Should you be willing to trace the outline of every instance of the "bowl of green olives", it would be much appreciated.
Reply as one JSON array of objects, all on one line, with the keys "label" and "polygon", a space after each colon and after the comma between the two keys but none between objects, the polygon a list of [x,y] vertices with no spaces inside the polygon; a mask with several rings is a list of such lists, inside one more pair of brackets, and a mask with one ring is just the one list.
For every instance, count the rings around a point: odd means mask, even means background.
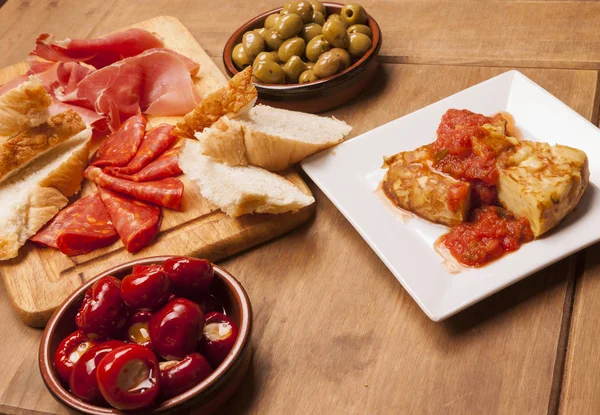
[{"label": "bowl of green olives", "polygon": [[382,35],[377,23],[359,3],[342,4],[312,0],[286,2],[282,7],[263,13],[244,24],[228,39],[223,54],[223,60],[227,72],[231,77],[248,66],[252,67],[254,83],[258,91],[260,102],[281,108],[314,113],[329,110],[349,101],[365,89],[374,78],[378,64],[376,58],[382,44]]}]

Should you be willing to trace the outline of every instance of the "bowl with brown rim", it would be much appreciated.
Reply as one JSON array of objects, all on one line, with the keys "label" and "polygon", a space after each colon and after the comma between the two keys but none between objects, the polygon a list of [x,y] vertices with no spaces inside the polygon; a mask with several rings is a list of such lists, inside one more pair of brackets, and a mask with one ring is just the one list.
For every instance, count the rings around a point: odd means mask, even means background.
[{"label": "bowl with brown rim", "polygon": [[[195,411],[210,413],[222,405],[240,384],[249,366],[251,358],[251,348],[250,341],[252,326],[252,311],[250,301],[246,292],[240,283],[228,271],[214,265],[215,276],[211,286],[211,292],[223,303],[226,313],[239,327],[238,337],[229,355],[205,380],[183,393],[142,411],[147,414],[160,413],[175,410],[182,410],[193,407]],[[161,264],[172,256],[156,256],[132,261],[112,268],[99,274],[70,295],[53,314],[44,331],[39,352],[39,367],[44,382],[54,398],[71,409],[84,413],[97,415],[127,413],[117,409],[89,404],[77,398],[61,383],[53,364],[55,352],[61,340],[77,329],[75,325],[75,316],[83,300],[86,291],[100,278],[110,275],[120,279],[130,274],[134,265]]]},{"label": "bowl with brown rim", "polygon": [[[378,24],[372,16],[368,15],[367,24],[372,32],[372,45],[365,55],[345,70],[329,77],[305,84],[268,84],[259,82],[255,79],[255,85],[257,89],[260,103],[286,109],[312,113],[317,113],[329,110],[339,106],[351,100],[366,88],[374,80],[378,63],[377,58],[382,42],[382,34]],[[226,71],[231,77],[239,72],[232,60],[232,52],[235,45],[241,42],[243,34],[249,31],[263,27],[266,19],[269,15],[279,13],[284,7],[280,7],[261,14],[247,22],[235,31],[228,40],[223,51],[223,60]],[[323,2],[328,14],[339,14],[344,4],[329,2]]]}]

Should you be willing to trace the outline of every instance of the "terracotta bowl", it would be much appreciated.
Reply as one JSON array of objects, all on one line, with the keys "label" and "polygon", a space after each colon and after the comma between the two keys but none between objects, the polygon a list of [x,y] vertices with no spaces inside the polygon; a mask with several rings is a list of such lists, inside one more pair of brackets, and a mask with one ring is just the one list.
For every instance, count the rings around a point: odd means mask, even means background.
[{"label": "terracotta bowl", "polygon": [[[377,22],[369,15],[367,23],[372,32],[372,46],[363,57],[341,73],[306,84],[267,84],[255,82],[259,97],[259,102],[276,107],[298,111],[313,113],[321,112],[335,108],[349,101],[365,89],[374,78],[378,64],[376,59],[382,43],[382,34]],[[223,54],[223,60],[227,73],[232,76],[239,72],[232,61],[231,55],[234,46],[241,42],[243,34],[247,31],[263,27],[264,22],[269,15],[277,13],[284,7],[280,7],[264,13],[252,19],[236,30],[226,43]],[[339,14],[344,4],[337,3],[323,2],[327,9],[328,15],[332,13]]]},{"label": "terracotta bowl", "polygon": [[[146,414],[159,413],[193,407],[195,412],[210,413],[217,409],[236,390],[248,368],[251,358],[251,349],[250,340],[252,324],[252,310],[248,296],[241,284],[230,274],[219,266],[214,266],[215,274],[211,290],[223,303],[227,314],[239,327],[239,335],[231,353],[211,375],[199,384],[182,394],[163,402],[153,408],[142,411]],[[75,322],[75,315],[81,304],[86,291],[99,278],[110,275],[121,279],[130,274],[134,264],[161,264],[170,256],[162,256],[137,260],[112,268],[100,274],[71,294],[52,316],[43,334],[39,354],[39,364],[42,377],[48,389],[59,402],[77,411],[88,414],[121,414],[125,412],[116,409],[89,404],[75,397],[62,385],[54,368],[53,361],[56,349],[61,340],[76,329]]]}]

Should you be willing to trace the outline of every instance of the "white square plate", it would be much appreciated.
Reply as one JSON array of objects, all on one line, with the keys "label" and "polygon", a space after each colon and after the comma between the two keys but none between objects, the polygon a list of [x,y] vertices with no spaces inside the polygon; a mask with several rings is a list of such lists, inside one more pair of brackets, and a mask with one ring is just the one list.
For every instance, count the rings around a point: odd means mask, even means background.
[{"label": "white square plate", "polygon": [[[600,204],[600,130],[545,90],[517,71],[509,71],[375,129],[305,160],[301,166],[357,230],[428,316],[435,321],[440,321],[541,269],[600,240],[600,208],[594,208]],[[384,155],[392,155],[401,151],[411,150],[434,141],[441,117],[450,108],[467,109],[490,116],[501,111],[511,113],[524,139],[568,145],[585,151],[589,157],[591,182],[578,207],[553,231],[546,236],[534,241],[482,268],[466,268],[458,274],[450,274],[444,265],[442,257],[434,250],[434,241],[448,229],[416,217],[404,222],[382,200],[375,192],[385,172],[381,167]]]}]

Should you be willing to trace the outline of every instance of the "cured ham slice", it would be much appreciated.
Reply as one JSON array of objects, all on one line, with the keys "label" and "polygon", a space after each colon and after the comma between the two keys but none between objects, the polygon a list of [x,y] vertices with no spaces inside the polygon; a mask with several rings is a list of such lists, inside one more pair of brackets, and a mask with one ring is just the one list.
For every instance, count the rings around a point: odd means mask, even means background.
[{"label": "cured ham slice", "polygon": [[135,182],[111,176],[104,172],[99,167],[90,166],[85,172],[85,177],[98,185],[107,189],[158,205],[177,210],[181,210],[181,202],[183,197],[184,187],[183,183],[179,180],[175,178],[166,178],[158,181],[140,182]]},{"label": "cured ham slice", "polygon": [[164,178],[177,176],[183,173],[179,166],[179,153],[182,147],[176,147],[167,151],[136,174],[128,176],[121,176],[122,178],[138,182],[143,182],[163,179]]},{"label": "cured ham slice", "polygon": [[198,98],[190,74],[197,72],[199,65],[187,58],[167,49],[153,49],[145,52],[137,56],[123,60],[89,74],[78,84],[77,93],[68,99],[86,100],[94,109],[97,113],[107,117],[110,128],[114,131],[125,120],[140,111],[150,115],[168,116],[173,115],[182,115],[192,110],[196,105]]},{"label": "cured ham slice", "polygon": [[128,252],[134,253],[149,245],[152,241],[159,230],[161,221],[161,211],[160,207],[99,187],[100,196],[117,231]]},{"label": "cured ham slice", "polygon": [[58,213],[46,226],[29,240],[36,243],[60,249],[61,252],[69,256],[73,256],[88,253],[96,249],[107,246],[115,242],[119,236],[97,191],[81,199]]},{"label": "cured ham slice", "polygon": [[122,177],[136,173],[146,166],[173,144],[177,137],[173,133],[175,126],[166,124],[161,124],[148,132],[145,136],[134,158],[124,167],[108,167],[105,171],[110,174],[117,177]]},{"label": "cured ham slice", "polygon": [[101,167],[110,166],[116,166],[118,167],[127,165],[134,157],[143,139],[146,126],[146,119],[143,115],[139,114],[129,118],[119,129],[108,137],[94,155],[92,165]]},{"label": "cured ham slice", "polygon": [[140,29],[130,29],[94,39],[67,39],[56,41],[51,34],[41,34],[37,37],[35,47],[31,54],[52,61],[66,61],[85,62],[97,68],[102,68],[122,59],[135,56],[149,49],[163,47],[162,41],[148,31]]}]

